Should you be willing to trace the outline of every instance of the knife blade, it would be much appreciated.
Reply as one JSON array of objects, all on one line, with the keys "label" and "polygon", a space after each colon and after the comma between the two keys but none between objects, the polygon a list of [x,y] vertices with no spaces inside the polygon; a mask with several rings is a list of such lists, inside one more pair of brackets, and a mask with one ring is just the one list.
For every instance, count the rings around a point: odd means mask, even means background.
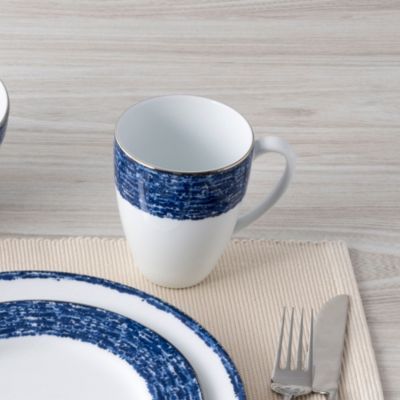
[{"label": "knife blade", "polygon": [[314,346],[313,363],[314,370],[313,383],[313,391],[329,395],[327,400],[333,400],[337,399],[337,394],[345,334],[349,301],[348,295],[339,295],[326,302],[322,307],[317,317],[314,330],[314,337],[313,342]]}]

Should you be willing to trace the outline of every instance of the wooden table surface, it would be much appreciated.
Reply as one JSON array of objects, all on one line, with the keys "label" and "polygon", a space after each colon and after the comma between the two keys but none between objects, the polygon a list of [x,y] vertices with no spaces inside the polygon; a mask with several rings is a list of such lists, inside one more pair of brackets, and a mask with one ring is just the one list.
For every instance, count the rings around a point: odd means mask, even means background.
[{"label": "wooden table surface", "polygon": [[[114,195],[112,169],[112,144],[115,121],[126,107],[147,97],[169,93],[190,93],[211,97],[230,104],[250,120],[258,137],[270,134],[279,135],[291,142],[299,157],[296,177],[290,189],[276,207],[251,227],[240,233],[244,237],[318,240],[323,239],[343,239],[348,243],[363,299],[387,400],[400,399],[400,34],[400,2],[389,0],[328,1],[324,0],[253,1],[138,1],[2,0],[0,7],[0,76],[7,84],[12,102],[8,133],[0,154],[0,235],[122,235]],[[256,161],[244,209],[248,209],[263,197],[281,171],[282,159],[270,155]]]}]

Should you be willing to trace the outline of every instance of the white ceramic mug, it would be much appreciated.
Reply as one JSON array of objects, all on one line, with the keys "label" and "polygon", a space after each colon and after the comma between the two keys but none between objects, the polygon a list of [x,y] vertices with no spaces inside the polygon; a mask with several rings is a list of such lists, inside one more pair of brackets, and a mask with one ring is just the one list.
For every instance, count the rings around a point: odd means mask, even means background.
[{"label": "white ceramic mug", "polygon": [[[114,150],[115,180],[119,210],[124,230],[133,254],[135,264],[149,280],[166,287],[181,288],[197,284],[210,273],[234,232],[238,232],[261,216],[281,197],[290,182],[295,166],[295,155],[285,140],[275,137],[265,137],[255,141],[251,126],[238,112],[223,104],[207,98],[185,95],[173,95],[149,99],[131,107],[120,117],[116,128]],[[239,217],[239,208],[245,194],[253,158],[268,152],[277,152],[286,158],[286,166],[282,176],[273,190],[256,208],[247,214]]]}]

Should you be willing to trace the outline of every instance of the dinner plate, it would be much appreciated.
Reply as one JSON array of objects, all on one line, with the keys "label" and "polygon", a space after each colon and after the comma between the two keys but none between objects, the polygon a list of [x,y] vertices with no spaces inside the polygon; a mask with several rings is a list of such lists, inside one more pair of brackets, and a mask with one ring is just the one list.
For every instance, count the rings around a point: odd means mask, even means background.
[{"label": "dinner plate", "polygon": [[4,400],[68,400],[72,399],[81,400],[91,399],[102,400],[130,400],[134,399],[149,400],[167,399],[172,400],[184,399],[201,400],[201,392],[194,372],[187,360],[168,342],[153,331],[130,319],[103,309],[73,303],[42,300],[27,300],[0,303],[0,398]]},{"label": "dinner plate", "polygon": [[181,311],[157,298],[136,289],[110,281],[90,276],[55,272],[18,271],[0,273],[0,301],[11,301],[29,299],[45,299],[80,303],[109,310],[127,317],[149,328],[163,337],[179,350],[192,366],[198,379],[204,400],[245,400],[245,393],[241,379],[231,359],[219,343],[200,325]]}]

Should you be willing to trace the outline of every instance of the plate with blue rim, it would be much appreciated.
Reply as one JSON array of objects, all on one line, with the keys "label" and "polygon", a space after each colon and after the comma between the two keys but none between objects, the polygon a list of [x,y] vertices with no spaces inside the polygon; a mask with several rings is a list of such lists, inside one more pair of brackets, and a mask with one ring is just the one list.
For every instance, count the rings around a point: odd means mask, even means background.
[{"label": "plate with blue rim", "polygon": [[188,362],[174,346],[153,331],[126,317],[100,308],[75,303],[44,300],[20,300],[0,303],[0,398],[6,400],[67,400],[71,399],[82,400],[90,399],[103,400],[131,400],[135,399],[148,400],[175,399],[202,400],[201,391],[194,371]]},{"label": "plate with blue rim", "polygon": [[[182,354],[192,367],[199,383],[203,400],[246,400],[244,387],[240,376],[231,358],[217,340],[198,323],[190,317],[173,306],[153,296],[131,287],[104,279],[83,275],[58,272],[34,271],[0,272],[0,302],[10,302],[24,300],[40,300],[45,299],[60,302],[73,302],[107,310],[119,314],[148,328],[166,340]],[[175,399],[175,397],[162,397],[166,400]],[[0,370],[0,399],[1,397],[1,374]],[[183,400],[191,397],[176,397]],[[118,400],[114,395],[112,400]]]}]

